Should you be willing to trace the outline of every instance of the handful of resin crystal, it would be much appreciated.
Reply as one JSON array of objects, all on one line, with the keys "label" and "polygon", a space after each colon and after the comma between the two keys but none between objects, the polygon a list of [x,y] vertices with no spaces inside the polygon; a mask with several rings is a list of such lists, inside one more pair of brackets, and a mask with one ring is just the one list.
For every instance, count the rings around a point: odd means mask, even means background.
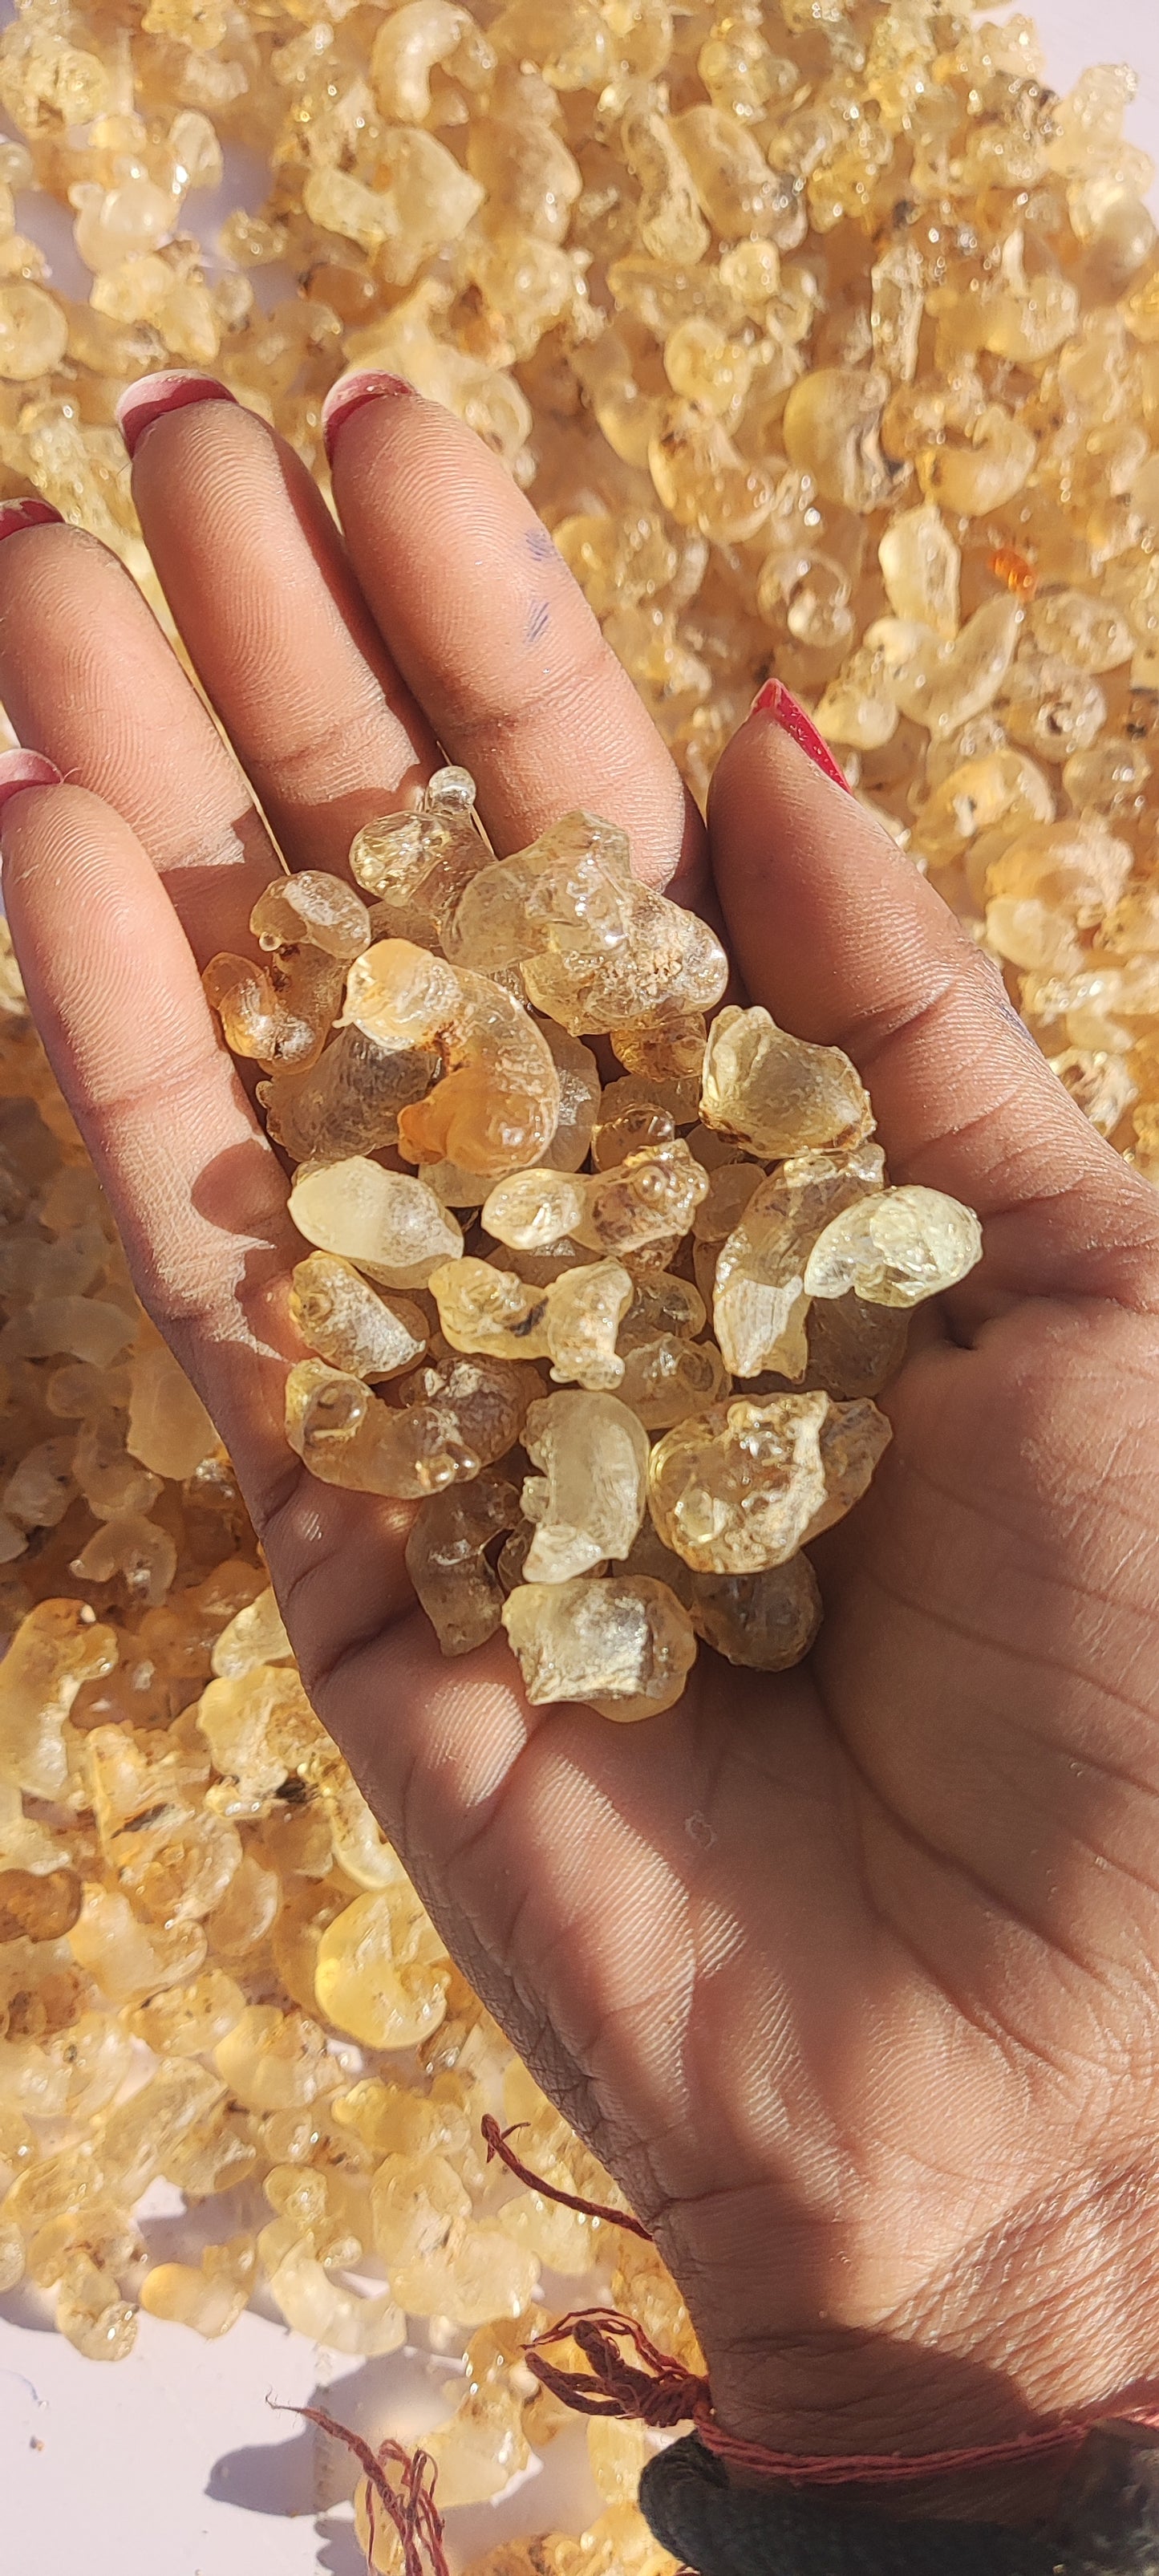
[{"label": "handful of resin crystal", "polygon": [[495,859],[476,822],[470,775],[447,767],[431,781],[419,809],[385,817],[355,837],[350,870],[372,902],[318,872],[273,881],[251,916],[266,962],[218,957],[204,979],[231,1048],[264,1064],[258,1091],[272,1137],[296,1163],[289,1208],[311,1250],[294,1271],[291,1312],[307,1352],[287,1380],[286,1434],[311,1473],[328,1483],[419,1503],[405,1561],[446,1656],[466,1654],[504,1628],[532,1702],[580,1701],[619,1721],[667,1710],[683,1695],[701,1641],[737,1665],[781,1671],[807,1654],[820,1624],[820,1594],[805,1548],[860,1501],[891,1436],[875,1398],[903,1363],[909,1308],[961,1280],[981,1257],[975,1214],[932,1189],[889,1186],[867,1092],[846,1055],[790,1036],[762,1009],[720,1008],[728,961],[708,926],[632,878],[627,838],[606,820],[572,811],[514,857]]}]

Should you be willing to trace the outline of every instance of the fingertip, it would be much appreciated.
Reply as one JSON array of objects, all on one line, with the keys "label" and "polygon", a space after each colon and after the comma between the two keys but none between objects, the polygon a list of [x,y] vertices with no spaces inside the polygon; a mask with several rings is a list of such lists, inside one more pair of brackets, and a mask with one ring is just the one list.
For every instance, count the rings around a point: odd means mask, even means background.
[{"label": "fingertip", "polygon": [[40,496],[35,494],[0,505],[0,542],[11,536],[38,526],[64,524],[62,513]]},{"label": "fingertip", "polygon": [[[105,872],[105,847],[111,833],[117,840],[126,832],[123,820],[102,797],[65,774],[41,754],[20,752],[0,756],[0,856],[5,910],[14,928],[18,919],[23,929],[48,906],[55,926],[51,937],[71,939],[76,921],[86,923],[91,965],[95,943],[103,929],[103,912],[112,899]],[[8,762],[35,765],[37,774],[16,778],[6,793],[5,774]]]},{"label": "fingertip", "polygon": [[214,402],[237,405],[235,396],[221,381],[196,371],[182,370],[163,370],[139,379],[126,389],[116,406],[117,423],[131,461],[147,429],[168,414],[195,405]]},{"label": "fingertip", "polygon": [[806,709],[776,676],[771,676],[763,685],[753,700],[747,723],[770,724],[797,746],[821,774],[849,794],[853,793],[850,783],[817,725]]},{"label": "fingertip", "polygon": [[407,379],[385,370],[353,369],[339,377],[326,395],[322,407],[322,427],[327,456],[332,469],[335,462],[339,440],[348,422],[359,412],[371,405],[377,405],[414,395],[416,390]]},{"label": "fingertip", "polygon": [[50,759],[36,751],[18,748],[0,755],[0,816],[6,821],[13,802],[30,790],[58,787],[63,783],[61,772]]},{"label": "fingertip", "polygon": [[739,866],[785,881],[799,865],[809,873],[808,849],[824,854],[825,868],[862,872],[871,863],[912,886],[916,870],[875,809],[854,790],[803,707],[777,682],[768,682],[724,749],[710,783],[708,811],[719,864],[727,876]]}]

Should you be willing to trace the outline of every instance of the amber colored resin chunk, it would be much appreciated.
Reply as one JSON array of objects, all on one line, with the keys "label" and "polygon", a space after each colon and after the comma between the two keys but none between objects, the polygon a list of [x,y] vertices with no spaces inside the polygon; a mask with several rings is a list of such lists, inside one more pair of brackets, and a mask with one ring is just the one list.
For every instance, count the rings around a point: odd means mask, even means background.
[{"label": "amber colored resin chunk", "polygon": [[697,1571],[746,1575],[784,1564],[805,1542],[846,1515],[865,1490],[891,1436],[889,1423],[871,1402],[839,1404],[821,1393],[732,1402],[671,1430],[652,1453],[649,1472],[650,1509],[661,1539]]},{"label": "amber colored resin chunk", "polygon": [[695,1636],[685,1611],[665,1585],[648,1577],[626,1577],[523,1584],[510,1596],[502,1620],[520,1666],[529,1699],[535,1705],[561,1700],[585,1701],[606,1715],[627,1723],[662,1712],[681,1696],[695,1653]]}]

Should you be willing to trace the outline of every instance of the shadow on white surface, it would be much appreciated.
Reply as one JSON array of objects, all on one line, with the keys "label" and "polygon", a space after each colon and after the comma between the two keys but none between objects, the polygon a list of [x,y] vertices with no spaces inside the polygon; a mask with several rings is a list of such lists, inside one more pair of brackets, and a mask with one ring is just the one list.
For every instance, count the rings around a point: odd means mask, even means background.
[{"label": "shadow on white surface", "polygon": [[320,2522],[317,2527],[321,2550],[317,2563],[318,2576],[366,2576],[366,2560],[356,2538],[352,2522],[344,2523],[328,2518]]},{"label": "shadow on white surface", "polygon": [[[241,2513],[285,2521],[312,2515],[321,2552],[316,2566],[328,2576],[365,2576],[365,2560],[354,2539],[349,2509],[360,2471],[356,2458],[340,2442],[305,2423],[288,2439],[271,2431],[270,2442],[255,2441],[223,2454],[212,2465],[205,2491],[209,2501]],[[573,2528],[601,2509],[589,2478],[584,2427],[565,2431],[491,2503],[450,2508],[444,2518],[451,2565],[462,2566],[485,2551],[534,2529]],[[417,2415],[425,2413],[427,2429],[439,2413],[431,2356],[409,2348],[398,2355],[359,2366],[338,2382],[322,2377],[299,2403],[319,2408],[376,2444],[386,2428],[409,2443],[422,2437]],[[416,2405],[416,2383],[426,2381],[428,2406]],[[528,2487],[536,2489],[530,2516]]]},{"label": "shadow on white surface", "polygon": [[0,2299],[0,2326],[7,2325],[26,2333],[56,2334],[52,2302],[31,2283],[23,2283]]},{"label": "shadow on white surface", "polygon": [[[277,2411],[273,2399],[270,2442],[255,2442],[225,2453],[212,2465],[205,2491],[209,2499],[252,2513],[285,2517],[324,2512],[351,2498],[360,2472],[356,2458],[337,2439],[330,2439],[313,2426]],[[400,2353],[356,2367],[336,2385],[331,2379],[320,2379],[300,2402],[323,2410],[373,2444],[414,2414],[414,2379],[429,2357],[404,2348]],[[440,2413],[436,2397],[429,2408],[429,2422]]]}]

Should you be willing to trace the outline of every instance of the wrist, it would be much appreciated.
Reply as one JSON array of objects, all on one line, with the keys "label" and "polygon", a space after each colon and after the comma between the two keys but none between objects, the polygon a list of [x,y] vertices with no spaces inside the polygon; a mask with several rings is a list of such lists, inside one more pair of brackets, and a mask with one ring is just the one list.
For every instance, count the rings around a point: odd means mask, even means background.
[{"label": "wrist", "polygon": [[[1145,2381],[1159,2347],[1159,2281],[1147,2211],[1153,2203],[1153,2180],[1134,2171],[1007,2225],[979,2244],[962,2230],[937,2269],[929,2265],[903,2296],[883,2297],[880,2248],[906,2244],[905,2228],[883,2221],[880,2242],[865,2248],[851,2228],[795,2229],[765,2191],[736,2194],[667,2215],[662,2247],[681,2284],[704,2352],[716,2420],[729,2434],[771,2450],[827,2459],[979,2452],[1067,2424],[1085,2425],[1156,2401]],[[943,2517],[1025,2519],[1048,2508],[1073,2459],[1073,2448],[996,2464],[978,2462],[880,2491],[890,2513],[936,2512]]]},{"label": "wrist", "polygon": [[[755,2449],[839,2465],[842,2475],[796,2486],[786,2477],[785,2490],[833,2510],[856,2500],[888,2518],[981,2521],[1015,2524],[1037,2520],[1050,2511],[1074,2464],[1083,2437],[1041,2451],[1036,2440],[1049,2426],[1019,2405],[1004,2386],[945,2367],[938,2354],[901,2352],[887,2337],[868,2336],[854,2355],[839,2338],[818,2337],[805,2348],[797,2338],[791,2354],[721,2352],[709,2368],[714,2420],[731,2434],[738,2423],[761,2423],[761,2432],[741,2437]],[[728,2459],[728,2475],[732,2485],[766,2485],[755,2458],[751,2468]],[[875,2471],[886,2460],[906,2473],[882,2479]]]}]

